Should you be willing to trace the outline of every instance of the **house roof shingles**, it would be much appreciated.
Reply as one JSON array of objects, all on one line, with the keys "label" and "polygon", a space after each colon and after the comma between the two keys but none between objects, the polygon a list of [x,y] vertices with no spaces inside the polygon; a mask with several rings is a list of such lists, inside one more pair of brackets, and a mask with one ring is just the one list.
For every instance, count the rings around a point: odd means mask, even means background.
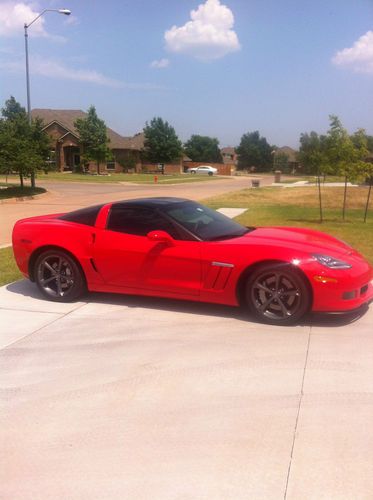
[{"label": "house roof shingles", "polygon": [[[67,130],[78,136],[77,131],[74,124],[77,119],[87,117],[87,113],[81,110],[65,110],[43,109],[33,109],[31,113],[33,118],[38,117],[42,119],[46,127],[52,123],[57,122]],[[143,133],[139,133],[132,137],[124,137],[107,127],[107,134],[110,141],[109,145],[111,149],[123,149],[142,150],[144,143],[144,137]]]},{"label": "house roof shingles", "polygon": [[280,154],[286,154],[290,162],[296,162],[297,160],[297,151],[292,148],[287,146],[283,146],[274,151],[275,156],[277,156]]}]

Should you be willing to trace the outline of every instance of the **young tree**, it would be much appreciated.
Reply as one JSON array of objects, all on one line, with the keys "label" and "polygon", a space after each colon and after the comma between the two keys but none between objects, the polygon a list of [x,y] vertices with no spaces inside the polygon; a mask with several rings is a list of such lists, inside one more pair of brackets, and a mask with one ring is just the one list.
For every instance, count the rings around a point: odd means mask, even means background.
[{"label": "young tree", "polygon": [[370,200],[373,181],[373,163],[370,163],[366,162],[365,165],[366,165],[365,170],[364,172],[367,178],[369,184],[367,197],[364,214],[364,223],[365,221],[366,223],[369,206]]},{"label": "young tree", "polygon": [[238,169],[249,168],[253,166],[259,171],[267,171],[271,169],[272,165],[272,160],[271,153],[273,148],[267,142],[266,138],[260,136],[259,131],[244,134],[241,139],[240,144],[236,149],[236,152],[238,156]]},{"label": "young tree", "polygon": [[305,173],[317,176],[317,182],[319,202],[320,223],[323,221],[322,197],[321,186],[321,176],[326,174],[329,170],[328,164],[325,152],[325,136],[321,135],[319,136],[316,132],[312,131],[310,134],[306,133],[301,134],[300,141],[300,146],[298,156],[298,160],[304,169]]},{"label": "young tree", "polygon": [[365,132],[361,130],[357,131],[353,141],[346,129],[344,129],[341,122],[337,116],[331,114],[330,119],[330,127],[325,142],[325,150],[329,165],[337,175],[344,175],[345,183],[343,204],[342,215],[345,220],[347,194],[347,181],[356,179],[363,171],[365,167],[364,160],[368,153],[366,142],[364,139]]},{"label": "young tree", "polygon": [[190,139],[184,144],[184,150],[187,156],[191,158],[192,161],[199,162],[211,162],[218,163],[222,162],[222,156],[220,151],[218,139],[206,136],[196,135],[192,135]]},{"label": "young tree", "polygon": [[183,153],[182,144],[177,135],[173,127],[166,121],[159,117],[154,117],[149,124],[147,122],[144,131],[144,136],[145,136],[143,153],[146,160],[152,163],[168,163],[180,159]]},{"label": "young tree", "polygon": [[133,153],[129,151],[126,151],[122,158],[119,159],[118,162],[123,168],[123,172],[129,173],[127,172],[131,170],[135,169],[137,161]]},{"label": "young tree", "polygon": [[111,158],[112,156],[111,152],[108,146],[109,140],[107,136],[107,129],[104,121],[98,118],[95,107],[91,106],[88,111],[87,118],[78,118],[74,124],[79,135],[83,151],[82,157],[84,162],[95,161],[97,168],[97,174],[100,175],[100,163],[104,162]]},{"label": "young tree", "polygon": [[32,180],[31,186],[35,188],[35,175],[36,171],[47,167],[46,160],[49,154],[50,139],[44,131],[40,120],[35,120],[30,124],[25,110],[12,96],[6,103],[1,113],[3,118],[0,121],[0,168],[3,173],[17,172],[20,178],[20,184],[23,189],[25,176],[31,176]]}]

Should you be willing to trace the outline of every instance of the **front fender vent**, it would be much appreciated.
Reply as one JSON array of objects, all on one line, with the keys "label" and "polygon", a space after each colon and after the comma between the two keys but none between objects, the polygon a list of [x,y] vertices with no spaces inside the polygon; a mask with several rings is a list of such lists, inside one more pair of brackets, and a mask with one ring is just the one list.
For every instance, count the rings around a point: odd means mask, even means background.
[{"label": "front fender vent", "polygon": [[212,262],[204,282],[204,289],[223,290],[226,286],[229,278],[234,267],[234,265],[232,264],[220,262]]}]

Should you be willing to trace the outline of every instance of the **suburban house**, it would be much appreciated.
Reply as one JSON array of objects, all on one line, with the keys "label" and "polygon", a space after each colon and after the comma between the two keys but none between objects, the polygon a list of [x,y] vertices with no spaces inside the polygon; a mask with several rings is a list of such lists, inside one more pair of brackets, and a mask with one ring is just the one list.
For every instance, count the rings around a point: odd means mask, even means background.
[{"label": "suburban house", "polygon": [[223,163],[226,164],[233,165],[237,166],[237,155],[234,147],[225,147],[220,150],[223,159]]},{"label": "suburban house", "polygon": [[[80,110],[32,109],[32,118],[40,117],[44,123],[44,129],[52,139],[50,161],[58,171],[73,171],[81,166],[81,146],[78,134],[74,125],[75,121],[79,118],[86,118],[88,114]],[[142,165],[140,153],[144,144],[144,136],[142,132],[132,137],[124,137],[107,127],[107,135],[110,141],[109,146],[113,154],[113,158],[104,164],[99,165],[102,173],[115,172],[121,172],[129,168],[133,171],[141,170]],[[88,166],[90,171],[96,172],[96,165],[91,162]]]},{"label": "suburban house", "polygon": [[285,170],[293,173],[297,172],[300,167],[299,162],[297,159],[297,151],[287,146],[282,147],[278,148],[274,151],[273,165],[274,169]]}]

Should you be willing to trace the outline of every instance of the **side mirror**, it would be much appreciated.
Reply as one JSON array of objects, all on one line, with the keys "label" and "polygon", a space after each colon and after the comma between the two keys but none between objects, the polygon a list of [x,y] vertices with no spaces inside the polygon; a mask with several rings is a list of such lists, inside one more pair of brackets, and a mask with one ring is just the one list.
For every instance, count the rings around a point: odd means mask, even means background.
[{"label": "side mirror", "polygon": [[156,230],[148,233],[147,236],[148,239],[154,242],[163,243],[173,243],[173,239],[170,234],[169,235],[166,231],[160,230]]}]

